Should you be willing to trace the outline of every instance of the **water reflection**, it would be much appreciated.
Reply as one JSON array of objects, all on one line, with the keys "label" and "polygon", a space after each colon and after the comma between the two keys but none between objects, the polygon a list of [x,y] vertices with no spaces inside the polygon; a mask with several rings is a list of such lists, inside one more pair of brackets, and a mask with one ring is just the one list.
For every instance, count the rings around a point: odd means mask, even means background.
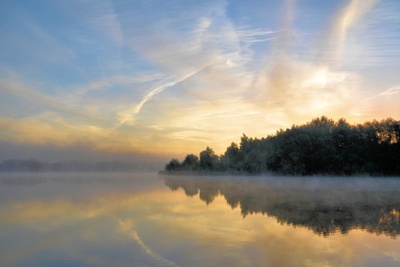
[{"label": "water reflection", "polygon": [[[390,238],[398,234],[397,228],[389,229],[395,225],[390,209],[398,212],[396,197],[391,194],[398,191],[399,185],[396,180],[350,180],[343,183],[337,183],[330,179],[284,180],[211,177],[166,177],[165,181],[155,174],[54,174],[37,174],[0,175],[0,266],[172,266],[211,267],[228,266],[232,267],[255,266],[399,266],[400,256],[400,238]],[[324,207],[334,220],[338,220],[335,212],[330,211],[330,207],[340,207],[350,215],[341,219],[350,217],[347,235],[333,234],[327,238],[311,227],[309,211],[314,209],[314,223],[326,229],[325,220],[320,221],[323,212],[315,207]],[[370,209],[369,220],[375,222],[379,216],[383,235],[378,236],[352,227],[366,229],[371,232],[379,233],[368,220],[368,214],[359,215],[361,208],[357,208],[360,201],[368,204]],[[172,192],[180,188],[184,189],[189,198],[181,190]],[[331,224],[339,228],[337,221]],[[316,234],[305,227],[312,229],[320,234]]]},{"label": "water reflection", "polygon": [[182,188],[187,196],[193,197],[199,193],[199,198],[208,204],[212,203],[215,197],[221,194],[232,208],[239,207],[244,218],[249,214],[259,213],[274,217],[282,224],[307,227],[319,235],[327,236],[334,233],[339,232],[346,234],[353,229],[362,229],[379,235],[383,234],[395,238],[400,234],[400,181],[392,179],[350,178],[294,178],[282,177],[277,179],[256,177],[240,178],[214,177],[216,178],[200,177],[167,176],[164,183],[173,191]]}]

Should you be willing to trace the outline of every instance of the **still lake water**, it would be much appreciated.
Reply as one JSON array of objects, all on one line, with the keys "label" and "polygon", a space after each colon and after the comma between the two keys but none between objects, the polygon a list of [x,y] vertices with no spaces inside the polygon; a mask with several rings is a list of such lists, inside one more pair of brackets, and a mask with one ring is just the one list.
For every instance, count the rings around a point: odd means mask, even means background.
[{"label": "still lake water", "polygon": [[210,177],[159,176],[155,174],[110,173],[106,174],[45,173],[41,174],[0,174],[0,266],[231,266],[400,266],[400,179],[344,178],[324,178]]}]

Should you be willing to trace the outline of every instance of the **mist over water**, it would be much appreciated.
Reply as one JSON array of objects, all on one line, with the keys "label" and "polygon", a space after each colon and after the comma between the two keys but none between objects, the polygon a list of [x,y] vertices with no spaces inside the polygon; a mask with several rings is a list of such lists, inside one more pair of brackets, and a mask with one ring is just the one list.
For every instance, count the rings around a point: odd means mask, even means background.
[{"label": "mist over water", "polygon": [[395,178],[302,177],[182,176],[159,176],[153,173],[1,173],[0,181],[0,266],[214,266],[309,266],[311,261],[317,266],[398,266],[400,251],[399,237],[400,181]]},{"label": "mist over water", "polygon": [[[363,132],[344,123],[334,140],[328,127],[325,135],[310,134],[323,131],[295,131],[263,148],[255,139],[323,115],[337,119],[343,117],[352,122],[400,116],[399,50],[400,44],[400,0],[305,1],[107,1],[94,5],[87,1],[3,1],[0,10],[1,21],[0,36],[0,267],[47,266],[188,266],[192,267],[307,266],[400,266],[400,178],[332,177],[212,176],[157,175],[167,161],[208,147],[210,159],[204,170],[198,170],[197,159],[190,164],[177,162],[177,172],[197,174],[208,173],[218,170],[236,173],[275,173],[307,175],[316,173],[398,175],[398,124],[376,123],[382,131]],[[243,146],[231,145],[231,156],[218,164],[219,153],[242,136],[254,153],[238,154]],[[323,149],[312,155],[310,139]]]},{"label": "mist over water", "polygon": [[241,177],[208,178],[178,177],[165,177],[165,183],[172,191],[182,188],[187,196],[197,196],[208,205],[212,203],[216,196],[220,195],[226,199],[227,204],[233,208],[239,208],[243,217],[258,213],[274,217],[280,222],[295,226],[304,226],[320,235],[326,236],[340,232],[345,234],[354,229],[363,229],[376,234],[384,234],[395,238],[400,232],[400,226],[399,222],[400,216],[400,181],[396,178],[338,177],[340,178],[322,177]]}]

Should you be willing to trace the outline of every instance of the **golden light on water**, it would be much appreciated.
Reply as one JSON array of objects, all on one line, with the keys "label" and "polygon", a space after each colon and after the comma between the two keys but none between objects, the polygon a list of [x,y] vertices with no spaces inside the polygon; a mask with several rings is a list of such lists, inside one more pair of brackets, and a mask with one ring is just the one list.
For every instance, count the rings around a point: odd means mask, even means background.
[{"label": "golden light on water", "polygon": [[[208,194],[205,187],[201,186],[200,193],[188,198],[180,188],[177,192],[155,186],[157,181],[149,181],[150,176],[141,179],[135,178],[137,186],[127,189],[132,185],[96,184],[97,179],[103,183],[108,183],[104,175],[95,179],[83,176],[73,176],[69,178],[80,177],[75,183],[65,185],[66,179],[55,187],[63,187],[63,193],[58,197],[51,197],[51,201],[44,197],[1,203],[0,210],[3,215],[0,220],[1,229],[18,229],[26,234],[23,246],[11,246],[1,252],[0,263],[7,265],[44,251],[67,244],[75,244],[75,248],[67,246],[68,255],[78,261],[86,262],[96,259],[97,264],[106,264],[107,260],[103,257],[91,258],[85,251],[85,246],[114,243],[118,248],[147,257],[161,265],[182,266],[202,266],[206,263],[215,266],[228,264],[232,266],[263,266],[267,264],[275,266],[335,266],[339,265],[363,266],[367,263],[387,262],[391,264],[400,260],[399,239],[390,237],[385,234],[374,234],[377,229],[350,229],[345,235],[338,232],[332,233],[328,236],[317,234],[308,227],[292,224],[267,213],[250,213],[243,217],[242,204],[233,208],[227,203],[226,196],[221,194],[211,195],[212,187],[206,187],[211,190]],[[381,217],[380,224],[385,225],[391,220],[398,218],[399,211],[393,209],[386,217]],[[266,193],[270,199],[280,201],[279,194]],[[225,186],[223,190],[226,194],[235,188]],[[85,196],[73,192],[84,188]],[[40,242],[35,241],[35,235],[41,235]],[[142,186],[149,183],[154,185],[146,188]],[[118,181],[129,182],[119,177]],[[112,185],[113,190],[104,190]],[[341,199],[331,200],[340,203]],[[175,258],[168,255],[180,255]],[[68,192],[69,197],[62,196]],[[127,247],[119,247],[126,243]],[[266,203],[260,202],[261,207]]]}]

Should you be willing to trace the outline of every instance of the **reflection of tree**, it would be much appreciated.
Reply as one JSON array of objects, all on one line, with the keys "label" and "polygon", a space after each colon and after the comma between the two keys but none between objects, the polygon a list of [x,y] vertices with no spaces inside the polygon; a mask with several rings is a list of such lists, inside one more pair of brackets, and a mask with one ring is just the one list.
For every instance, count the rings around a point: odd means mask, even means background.
[{"label": "reflection of tree", "polygon": [[175,191],[179,189],[179,188],[183,188],[184,191],[187,196],[194,196],[198,194],[198,189],[193,180],[191,179],[173,179],[171,176],[171,179],[165,180],[166,185],[173,191]]},{"label": "reflection of tree", "polygon": [[208,204],[212,203],[215,197],[219,194],[219,190],[215,180],[209,179],[201,181],[201,183],[197,182],[195,179],[182,177],[178,178],[171,177],[167,177],[165,180],[166,185],[173,191],[177,190],[178,188],[182,188],[187,196],[194,196],[199,193],[200,199],[204,201]]},{"label": "reflection of tree", "polygon": [[198,187],[200,192],[199,196],[201,200],[205,201],[207,204],[207,205],[211,203],[213,203],[212,202],[217,195],[218,197],[219,191],[218,186],[212,181],[206,181],[205,183],[201,183],[197,184]]},{"label": "reflection of tree", "polygon": [[392,179],[376,180],[338,180],[326,178],[308,180],[304,179],[280,178],[280,180],[251,178],[220,178],[201,177],[167,176],[164,183],[173,190],[181,187],[189,197],[199,193],[199,197],[208,204],[212,202],[217,195],[221,194],[232,208],[240,207],[241,212],[244,217],[250,214],[259,213],[276,217],[279,223],[297,226],[304,226],[323,236],[338,232],[345,234],[352,229],[363,229],[371,233],[388,235],[395,238],[400,232],[400,182]]}]

